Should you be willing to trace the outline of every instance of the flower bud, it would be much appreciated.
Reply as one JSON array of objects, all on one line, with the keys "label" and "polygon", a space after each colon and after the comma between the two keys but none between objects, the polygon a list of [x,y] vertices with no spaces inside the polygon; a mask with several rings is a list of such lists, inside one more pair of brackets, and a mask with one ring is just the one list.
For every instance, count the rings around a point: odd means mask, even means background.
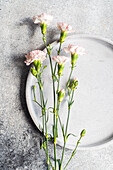
[{"label": "flower bud", "polygon": [[58,64],[58,76],[60,77],[62,75],[64,67],[64,64]]},{"label": "flower bud", "polygon": [[47,28],[47,24],[43,23],[41,25],[41,30],[43,35],[47,34],[46,33]]},{"label": "flower bud", "polygon": [[37,71],[33,68],[31,68],[31,72],[36,78],[37,75]]},{"label": "flower bud", "polygon": [[60,41],[61,45],[65,40],[65,39],[67,36],[67,32],[63,31],[61,31]]},{"label": "flower bud", "polygon": [[58,94],[58,99],[60,104],[61,103],[65,95],[65,90],[63,89],[61,89]]},{"label": "flower bud", "polygon": [[78,55],[74,53],[75,54],[71,54],[71,63],[73,67],[74,67],[78,58]]},{"label": "flower bud", "polygon": [[73,92],[78,85],[78,79],[76,78],[74,80],[73,78],[73,82],[72,80],[70,87],[72,91],[73,89]]},{"label": "flower bud", "polygon": [[81,133],[81,137],[84,137],[86,133],[86,130],[84,128]]},{"label": "flower bud", "polygon": [[41,60],[37,60],[37,62],[35,59],[34,63],[35,69],[36,69],[38,74],[40,73],[42,64],[41,65]]}]

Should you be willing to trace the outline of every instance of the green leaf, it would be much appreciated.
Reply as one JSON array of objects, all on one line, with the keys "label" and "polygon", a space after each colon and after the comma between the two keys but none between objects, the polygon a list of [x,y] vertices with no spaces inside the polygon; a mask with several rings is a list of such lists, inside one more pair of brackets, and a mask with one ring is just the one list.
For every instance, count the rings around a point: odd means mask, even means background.
[{"label": "green leaf", "polygon": [[62,129],[63,135],[64,137],[64,125],[62,125]]},{"label": "green leaf", "polygon": [[49,107],[48,110],[53,109],[51,110],[55,109],[53,107]]},{"label": "green leaf", "polygon": [[36,86],[35,85],[31,87],[33,87],[33,89],[34,99],[36,102],[36,97],[35,92]]},{"label": "green leaf", "polygon": [[49,118],[49,111],[47,111],[47,117],[46,124],[48,122]]},{"label": "green leaf", "polygon": [[58,79],[56,75],[54,73],[53,76],[52,76],[54,80],[58,82]]},{"label": "green leaf", "polygon": [[67,136],[67,140],[70,135],[71,135],[75,137],[77,137],[77,136],[71,133],[70,132]]},{"label": "green leaf", "polygon": [[74,102],[74,99],[73,101],[69,103],[69,107],[70,105],[71,107]]},{"label": "green leaf", "polygon": [[48,101],[47,99],[44,105],[45,105],[46,108],[47,102]]},{"label": "green leaf", "polygon": [[38,104],[42,109],[44,109],[38,102],[34,100],[34,102]]},{"label": "green leaf", "polygon": [[40,77],[44,71],[47,67],[47,66],[46,64],[40,74]]}]

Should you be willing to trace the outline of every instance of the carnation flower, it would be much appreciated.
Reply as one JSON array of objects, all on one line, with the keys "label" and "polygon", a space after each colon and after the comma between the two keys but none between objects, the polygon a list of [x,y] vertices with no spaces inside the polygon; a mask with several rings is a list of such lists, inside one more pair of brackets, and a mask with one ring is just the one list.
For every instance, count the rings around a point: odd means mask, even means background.
[{"label": "carnation flower", "polygon": [[59,64],[59,65],[63,64],[69,60],[68,58],[64,56],[58,56],[60,55],[56,56],[55,56],[51,58]]},{"label": "carnation flower", "polygon": [[54,17],[50,15],[45,13],[40,14],[42,15],[34,16],[33,18],[33,22],[36,24],[40,23],[41,24],[46,23],[44,24],[49,24],[52,20],[53,18]]},{"label": "carnation flower", "polygon": [[65,47],[63,48],[66,53],[70,53],[69,52],[72,54],[75,54],[78,55],[76,54],[81,55],[87,54],[85,52],[85,49],[79,46],[71,45],[67,46],[69,47]]},{"label": "carnation flower", "polygon": [[32,51],[26,55],[25,54],[26,60],[27,61],[23,61],[27,64],[25,65],[29,65],[35,61],[40,60],[42,64],[42,62],[46,59],[46,53],[40,50],[35,50],[33,51]]},{"label": "carnation flower", "polygon": [[64,56],[58,56],[60,55],[52,57],[52,59],[58,63],[58,73],[59,77],[62,75],[64,67],[64,63],[70,59]]},{"label": "carnation flower", "polygon": [[57,23],[57,28],[63,32],[68,32],[66,33],[70,32],[73,32],[71,25],[64,23]]}]

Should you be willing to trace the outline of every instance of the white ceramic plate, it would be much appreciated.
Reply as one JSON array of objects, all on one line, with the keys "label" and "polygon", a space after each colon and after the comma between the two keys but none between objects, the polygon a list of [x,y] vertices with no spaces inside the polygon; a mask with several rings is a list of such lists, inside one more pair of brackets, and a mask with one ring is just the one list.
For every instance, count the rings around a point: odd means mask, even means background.
[{"label": "white ceramic plate", "polygon": [[[85,128],[87,132],[84,138],[83,138],[79,147],[83,149],[95,147],[110,143],[113,137],[113,43],[105,39],[100,38],[96,37],[92,37],[85,35],[73,35],[68,37],[64,43],[63,42],[63,47],[67,46],[70,44],[80,45],[86,49],[87,54],[83,56],[79,56],[78,63],[77,61],[77,66],[74,71],[72,77],[78,77],[79,81],[79,85],[77,90],[75,92],[74,99],[74,103],[71,110],[71,115],[69,124],[69,128],[68,132],[74,133],[78,138],[70,137],[66,144],[67,148],[74,149],[76,142],[79,137],[81,130]],[[41,130],[42,128],[41,110],[36,103],[34,103],[33,99],[32,86],[35,85],[37,86],[37,92],[36,90],[37,99],[40,103],[40,97],[36,78],[32,76],[30,72],[29,73],[26,86],[26,99],[29,112],[33,120],[37,127]],[[43,77],[44,82],[45,80],[44,87],[44,93],[48,101],[48,106],[52,106],[53,97],[52,94],[52,80],[50,76],[49,60],[48,59],[44,61],[44,65],[49,65],[44,72]],[[64,75],[61,79],[62,83],[60,84],[60,88],[65,87],[70,71],[70,62],[66,64],[64,70]],[[65,123],[66,118],[67,114],[67,98],[65,98],[61,105],[60,110],[61,119]],[[52,114],[50,113],[50,117],[48,124],[48,132],[52,135]],[[63,142],[62,133],[59,127],[59,135],[57,141],[58,144],[62,146]],[[56,49],[58,49],[59,43],[55,43],[51,44],[56,46],[53,49],[52,55],[56,55]],[[70,54],[66,54],[62,49],[61,55],[65,55],[70,57]]]}]

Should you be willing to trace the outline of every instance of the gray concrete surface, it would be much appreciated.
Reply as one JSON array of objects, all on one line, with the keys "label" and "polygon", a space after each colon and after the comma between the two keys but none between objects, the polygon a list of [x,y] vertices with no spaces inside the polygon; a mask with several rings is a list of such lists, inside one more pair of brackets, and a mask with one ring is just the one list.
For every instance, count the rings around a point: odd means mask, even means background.
[{"label": "gray concrete surface", "polygon": [[[55,0],[57,1],[49,0],[50,1],[42,0],[1,0],[0,14],[1,18],[0,31],[1,36],[0,65],[0,170],[43,170],[47,169],[46,164],[45,154],[40,148],[40,139],[41,135],[35,126],[30,117],[26,106],[25,95],[25,88],[26,80],[29,69],[30,68],[25,66],[24,61],[25,60],[24,55],[29,51],[38,48],[42,48],[42,42],[41,38],[40,29],[32,24],[32,17],[37,14],[44,12],[48,13],[54,16],[53,25],[48,30],[48,42],[52,42],[57,36],[59,32],[57,30],[55,26],[58,21],[62,21],[71,24],[76,31],[77,34],[82,33],[93,35],[98,35],[113,40],[113,0],[71,0],[65,1]],[[67,169],[69,168],[72,170],[113,170],[113,144],[103,148],[94,150],[90,150],[78,151],[76,155]],[[70,152],[68,149],[65,155],[65,163],[69,156]],[[52,153],[53,145],[50,143],[51,152]],[[62,153],[61,152],[61,148],[58,149],[58,154]]]}]

